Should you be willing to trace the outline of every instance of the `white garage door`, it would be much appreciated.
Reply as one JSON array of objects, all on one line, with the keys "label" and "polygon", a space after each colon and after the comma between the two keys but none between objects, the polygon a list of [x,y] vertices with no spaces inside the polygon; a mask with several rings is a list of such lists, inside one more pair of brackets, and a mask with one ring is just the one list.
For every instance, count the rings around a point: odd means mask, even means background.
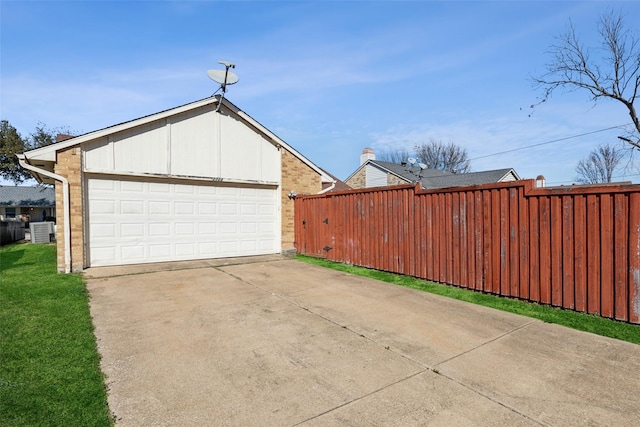
[{"label": "white garage door", "polygon": [[277,226],[277,190],[272,188],[233,187],[217,185],[196,185],[162,181],[152,182],[90,178],[88,182],[88,234],[90,266],[102,266],[268,254],[279,252],[280,248]]}]

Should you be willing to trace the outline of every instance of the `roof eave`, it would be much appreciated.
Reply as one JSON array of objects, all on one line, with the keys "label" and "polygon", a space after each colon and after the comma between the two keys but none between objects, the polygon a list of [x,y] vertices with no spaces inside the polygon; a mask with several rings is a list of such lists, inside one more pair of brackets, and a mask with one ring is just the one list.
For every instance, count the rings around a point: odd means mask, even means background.
[{"label": "roof eave", "polygon": [[55,152],[92,140],[126,130],[168,117],[218,102],[218,98],[214,97],[210,97],[167,110],[115,125],[68,139],[54,144],[25,152],[24,154],[27,159],[49,161],[55,162]]}]

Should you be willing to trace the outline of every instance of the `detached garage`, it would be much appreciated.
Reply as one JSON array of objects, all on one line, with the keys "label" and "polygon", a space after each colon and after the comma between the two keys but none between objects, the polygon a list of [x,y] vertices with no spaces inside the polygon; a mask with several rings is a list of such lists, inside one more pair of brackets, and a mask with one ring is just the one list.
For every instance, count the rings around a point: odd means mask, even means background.
[{"label": "detached garage", "polygon": [[[59,271],[78,271],[90,267],[280,253],[293,249],[293,203],[288,193],[311,194],[328,190],[336,183],[334,179],[226,99],[211,97],[196,102],[62,141],[18,156],[22,165],[31,171],[38,181],[56,185],[58,264]],[[218,102],[223,103],[217,112]]]}]

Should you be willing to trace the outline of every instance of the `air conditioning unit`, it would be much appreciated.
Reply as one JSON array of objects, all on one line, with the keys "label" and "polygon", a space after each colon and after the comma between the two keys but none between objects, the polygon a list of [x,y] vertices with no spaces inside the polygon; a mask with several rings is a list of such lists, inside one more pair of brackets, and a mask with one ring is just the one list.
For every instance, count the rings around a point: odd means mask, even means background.
[{"label": "air conditioning unit", "polygon": [[51,243],[51,237],[54,233],[54,222],[30,222],[30,231],[31,243]]}]

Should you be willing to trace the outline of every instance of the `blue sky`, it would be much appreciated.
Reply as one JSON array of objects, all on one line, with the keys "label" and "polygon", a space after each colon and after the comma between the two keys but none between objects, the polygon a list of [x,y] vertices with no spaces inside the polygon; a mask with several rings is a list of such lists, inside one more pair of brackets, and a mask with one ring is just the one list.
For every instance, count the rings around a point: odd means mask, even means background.
[{"label": "blue sky", "polygon": [[[609,7],[624,12],[629,28],[639,32],[640,2],[561,2],[305,1],[136,1],[1,1],[0,6],[1,32],[0,115],[26,136],[41,122],[49,128],[66,127],[74,133],[85,133],[211,96],[218,86],[206,76],[207,69],[222,68],[218,60],[234,61],[240,81],[227,89],[227,98],[324,169],[345,180],[359,165],[360,151],[369,146],[377,152],[413,146],[433,139],[454,142],[468,150],[473,171],[512,167],[525,179],[544,174],[549,184],[570,184],[576,178],[575,165],[600,143],[616,142],[620,129],[600,130],[631,122],[623,107],[610,100],[593,104],[585,92],[558,93],[529,117],[530,107],[540,95],[531,85],[530,74],[541,74],[550,57],[545,53],[572,20],[585,45],[597,44],[596,21]],[[617,172],[618,180],[640,181],[639,168]],[[518,148],[550,142],[527,150]]]}]

